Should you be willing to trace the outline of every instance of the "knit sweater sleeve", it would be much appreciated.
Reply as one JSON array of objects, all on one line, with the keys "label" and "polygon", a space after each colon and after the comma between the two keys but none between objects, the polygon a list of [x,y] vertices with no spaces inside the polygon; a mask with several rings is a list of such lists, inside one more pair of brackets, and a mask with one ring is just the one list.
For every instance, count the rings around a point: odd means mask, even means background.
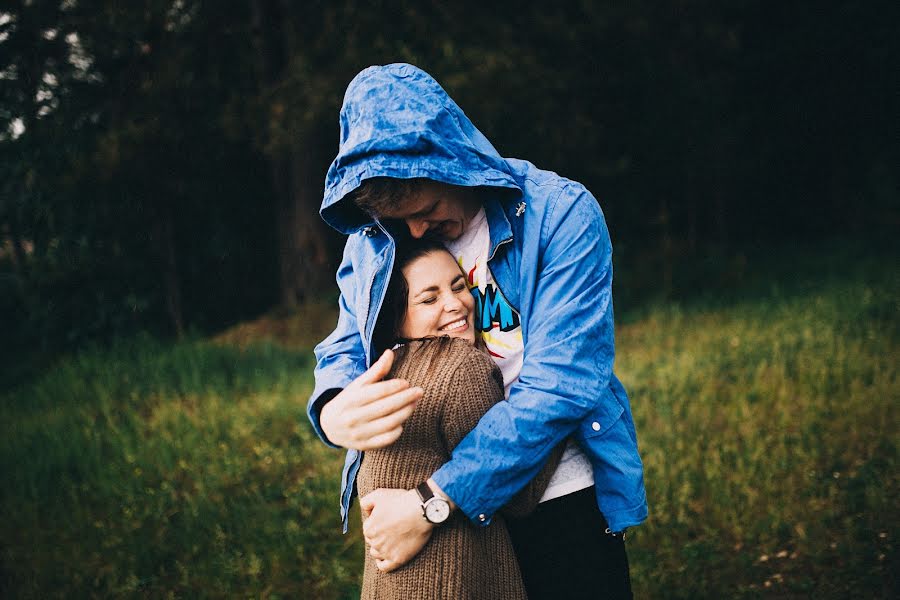
[{"label": "knit sweater sleeve", "polygon": [[479,351],[473,349],[452,373],[448,382],[448,394],[444,401],[441,428],[446,446],[450,451],[475,427],[482,416],[495,404],[504,398],[502,374],[490,358]]}]

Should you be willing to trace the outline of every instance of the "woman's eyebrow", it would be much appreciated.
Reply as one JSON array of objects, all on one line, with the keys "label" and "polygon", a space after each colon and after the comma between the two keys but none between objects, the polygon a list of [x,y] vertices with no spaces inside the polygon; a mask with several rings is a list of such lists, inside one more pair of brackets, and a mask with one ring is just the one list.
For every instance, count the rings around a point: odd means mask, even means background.
[{"label": "woman's eyebrow", "polygon": [[[432,285],[416,292],[413,296],[414,298],[426,293],[438,291],[440,289],[438,285]],[[451,286],[454,285],[461,279],[465,280],[465,276],[462,274],[458,274],[451,282]]]},{"label": "woman's eyebrow", "polygon": [[439,287],[437,285],[433,285],[426,288],[424,288],[418,291],[413,297],[417,297],[428,292],[433,292],[438,291]]}]

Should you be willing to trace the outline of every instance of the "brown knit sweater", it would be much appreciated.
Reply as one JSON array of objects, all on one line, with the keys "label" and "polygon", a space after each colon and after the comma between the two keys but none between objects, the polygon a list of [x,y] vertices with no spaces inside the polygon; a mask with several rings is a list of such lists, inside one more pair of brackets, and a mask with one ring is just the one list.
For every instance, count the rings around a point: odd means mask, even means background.
[{"label": "brown knit sweater", "polygon": [[[504,399],[502,374],[487,355],[460,339],[438,338],[412,342],[397,349],[390,377],[402,378],[424,389],[424,394],[398,440],[389,447],[365,453],[357,479],[358,491],[361,497],[378,488],[411,489],[429,477],[450,458],[451,451],[492,405]],[[496,515],[488,527],[476,527],[456,510],[447,522],[434,529],[431,539],[419,554],[404,566],[390,573],[378,571],[367,545],[361,599],[421,599],[474,600],[525,599],[526,595],[512,545],[502,515]],[[560,459],[561,445],[536,478],[511,501],[503,511],[516,516],[525,516],[535,507]]]}]

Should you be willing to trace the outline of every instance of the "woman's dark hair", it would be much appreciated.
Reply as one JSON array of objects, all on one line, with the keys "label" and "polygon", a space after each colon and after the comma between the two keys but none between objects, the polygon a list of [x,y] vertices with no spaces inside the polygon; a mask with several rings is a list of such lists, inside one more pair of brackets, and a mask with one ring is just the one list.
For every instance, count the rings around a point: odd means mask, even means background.
[{"label": "woman's dark hair", "polygon": [[386,292],[373,335],[373,359],[402,339],[399,332],[403,324],[408,304],[408,283],[403,275],[402,270],[414,261],[433,252],[447,252],[446,248],[438,240],[426,238],[419,239],[410,238],[398,240],[393,268]]}]

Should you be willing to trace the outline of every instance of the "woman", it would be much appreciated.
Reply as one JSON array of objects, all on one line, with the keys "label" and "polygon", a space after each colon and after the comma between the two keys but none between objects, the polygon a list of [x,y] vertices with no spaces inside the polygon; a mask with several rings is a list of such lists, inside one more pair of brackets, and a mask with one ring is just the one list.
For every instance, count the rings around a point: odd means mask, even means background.
[{"label": "woman", "polygon": [[[378,488],[413,488],[449,459],[451,451],[492,405],[504,399],[502,375],[496,365],[480,348],[480,339],[475,330],[475,304],[464,276],[454,258],[437,242],[412,240],[399,249],[375,340],[377,351],[399,341],[390,377],[402,378],[425,391],[397,442],[385,448],[366,452],[356,482],[361,497]],[[427,546],[409,563],[390,573],[379,572],[367,546],[362,598],[500,598],[506,599],[527,598],[503,516],[497,516],[489,527],[475,527],[458,512],[435,530]],[[505,507],[505,515],[524,516],[536,506],[561,456],[561,449],[555,452],[538,476]]]}]

